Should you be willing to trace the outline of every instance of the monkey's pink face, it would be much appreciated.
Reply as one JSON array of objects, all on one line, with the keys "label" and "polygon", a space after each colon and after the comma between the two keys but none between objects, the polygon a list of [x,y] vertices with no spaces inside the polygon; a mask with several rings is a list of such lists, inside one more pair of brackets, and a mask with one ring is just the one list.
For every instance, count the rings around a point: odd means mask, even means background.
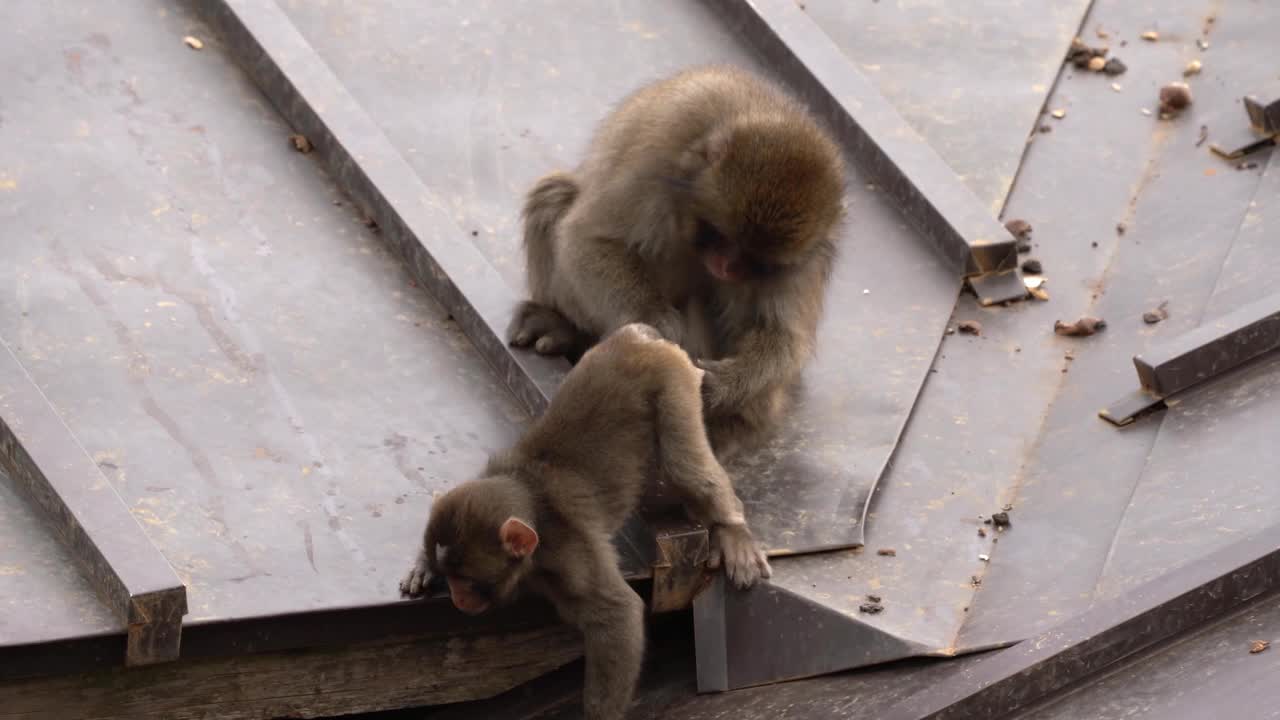
[{"label": "monkey's pink face", "polygon": [[457,609],[469,615],[477,615],[482,613],[490,607],[491,602],[488,597],[489,593],[485,592],[472,581],[461,577],[447,576],[451,599]]},{"label": "monkey's pink face", "polygon": [[760,281],[776,274],[783,269],[782,265],[758,252],[753,252],[751,247],[745,247],[739,239],[727,237],[707,221],[699,221],[695,242],[695,249],[706,270],[712,277],[721,282],[732,283]]}]

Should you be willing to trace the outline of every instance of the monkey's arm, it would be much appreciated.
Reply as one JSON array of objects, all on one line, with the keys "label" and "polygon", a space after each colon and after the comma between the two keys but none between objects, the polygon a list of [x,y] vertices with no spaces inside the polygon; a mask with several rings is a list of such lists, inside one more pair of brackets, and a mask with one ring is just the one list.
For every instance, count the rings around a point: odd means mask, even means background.
[{"label": "monkey's arm", "polygon": [[706,371],[702,387],[708,413],[731,412],[762,392],[788,383],[798,375],[812,351],[813,340],[811,334],[771,325],[752,329],[743,335],[734,346],[731,355],[719,360],[700,360],[696,363]]},{"label": "monkey's arm", "polygon": [[404,577],[400,582],[399,587],[401,594],[408,597],[417,597],[423,594],[428,588],[430,577],[426,552],[424,547],[420,546],[409,569]]},{"label": "monkey's arm", "polygon": [[592,329],[604,336],[631,322],[641,322],[653,326],[668,340],[678,343],[683,339],[683,316],[662,295],[644,260],[628,248],[622,240],[581,234],[575,227],[569,225],[560,261],[565,265],[562,275],[585,312],[590,315],[598,327]]},{"label": "monkey's arm", "polygon": [[538,582],[565,621],[579,628],[584,638],[585,671],[583,701],[585,720],[624,720],[641,670],[644,648],[644,603],[625,581],[617,565],[617,558],[606,536],[595,542],[583,543],[581,549],[561,548],[559,572]]}]

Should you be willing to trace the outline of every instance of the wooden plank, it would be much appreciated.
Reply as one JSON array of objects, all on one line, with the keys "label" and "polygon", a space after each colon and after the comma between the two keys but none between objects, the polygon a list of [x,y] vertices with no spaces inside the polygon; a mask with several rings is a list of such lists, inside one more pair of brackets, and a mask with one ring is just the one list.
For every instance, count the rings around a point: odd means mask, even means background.
[{"label": "wooden plank", "polygon": [[277,717],[313,718],[487,699],[580,658],[581,640],[575,630],[562,625],[515,633],[442,638],[437,635],[384,643],[184,661],[130,670],[122,669],[0,684],[0,720],[64,720],[68,718],[93,718],[97,720],[258,720]]},{"label": "wooden plank", "polygon": [[111,485],[4,341],[0,337],[0,465],[19,489],[45,516],[52,530],[66,544],[101,600],[127,625],[126,665],[143,665],[174,660],[179,654],[182,618],[187,612],[186,589]]}]

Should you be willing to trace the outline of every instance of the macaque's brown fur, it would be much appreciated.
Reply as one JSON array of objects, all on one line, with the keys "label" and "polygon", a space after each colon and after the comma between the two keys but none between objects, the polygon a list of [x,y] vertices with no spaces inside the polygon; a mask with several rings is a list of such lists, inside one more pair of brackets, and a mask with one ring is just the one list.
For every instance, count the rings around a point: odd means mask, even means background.
[{"label": "macaque's brown fur", "polygon": [[758,78],[729,66],[692,69],[642,88],[628,98],[602,122],[581,165],[571,173],[555,173],[540,180],[526,197],[524,240],[531,299],[518,309],[509,333],[511,342],[547,354],[571,354],[628,322],[645,322],[690,351],[707,372],[702,389],[711,442],[719,454],[751,441],[777,423],[785,409],[786,391],[811,356],[835,251],[833,236],[843,216],[844,167],[838,147],[797,102]]},{"label": "macaque's brown fur", "polygon": [[624,580],[611,539],[660,475],[680,496],[689,515],[712,530],[712,566],[723,564],[730,579],[742,587],[770,574],[767,560],[751,535],[727,473],[713,455],[704,429],[699,390],[703,374],[679,347],[662,339],[652,326],[626,325],[587,352],[570,372],[548,408],[515,447],[490,459],[480,478],[457,487],[435,500],[419,554],[400,588],[408,595],[420,594],[429,576],[446,577],[455,606],[473,614],[509,600],[522,586],[549,598],[564,619],[584,632],[586,662],[584,709],[588,720],[612,720],[624,717],[641,665],[644,644],[643,603]]}]

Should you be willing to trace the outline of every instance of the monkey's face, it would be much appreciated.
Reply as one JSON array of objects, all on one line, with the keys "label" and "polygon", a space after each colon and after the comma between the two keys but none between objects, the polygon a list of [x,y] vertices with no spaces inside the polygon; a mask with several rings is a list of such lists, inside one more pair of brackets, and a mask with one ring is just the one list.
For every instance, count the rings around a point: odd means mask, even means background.
[{"label": "monkey's face", "polygon": [[693,185],[694,246],[708,274],[722,282],[761,282],[803,263],[824,238],[828,237],[841,216],[844,185],[842,161],[835,147],[812,128],[767,119],[747,121],[712,142],[706,154],[709,164]]},{"label": "monkey's face", "polygon": [[483,498],[468,497],[463,485],[459,488],[463,493],[452,492],[440,498],[434,506],[424,540],[430,573],[435,577],[443,577],[447,582],[451,599],[456,608],[465,613],[475,615],[507,602],[513,596],[522,577],[529,567],[530,557],[537,544],[537,535],[528,524],[515,518],[499,523],[485,517],[487,508]]}]

